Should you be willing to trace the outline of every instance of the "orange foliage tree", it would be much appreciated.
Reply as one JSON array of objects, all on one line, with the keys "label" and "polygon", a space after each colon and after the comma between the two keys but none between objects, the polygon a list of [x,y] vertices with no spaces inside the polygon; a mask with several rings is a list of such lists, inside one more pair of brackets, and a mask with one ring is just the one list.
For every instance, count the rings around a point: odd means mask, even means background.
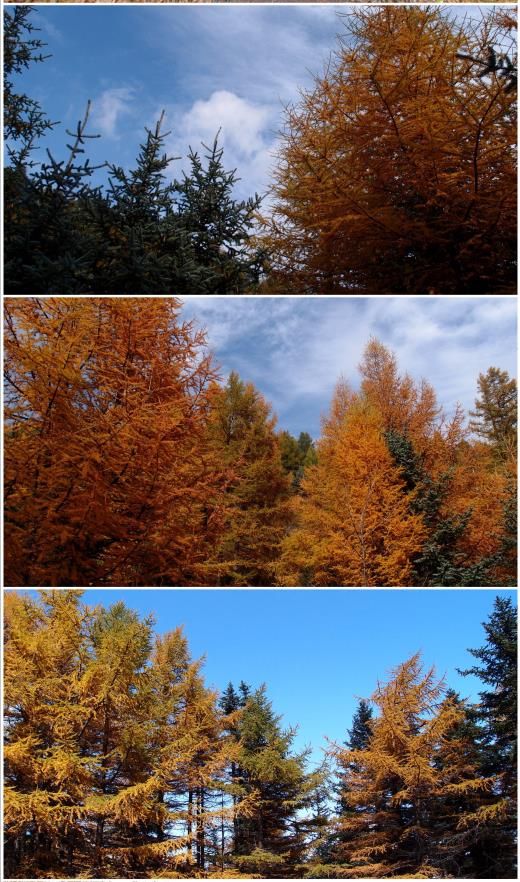
[{"label": "orange foliage tree", "polygon": [[204,350],[204,335],[179,317],[180,303],[173,298],[53,299],[7,299],[5,340],[6,374],[5,498],[6,582],[13,585],[194,584],[201,580],[199,568],[211,531],[211,514],[217,480],[215,468],[204,442],[214,370]]},{"label": "orange foliage tree", "polygon": [[[477,23],[468,16],[462,19],[433,6],[367,7],[350,12],[340,47],[322,76],[316,78],[314,90],[303,93],[299,103],[287,110],[274,187],[274,214],[267,223],[267,240],[274,253],[271,290],[319,293],[499,293],[516,291],[516,147],[514,25],[514,19],[494,10],[486,11]],[[484,73],[490,45],[505,54],[513,75],[498,67]]]},{"label": "orange foliage tree", "polygon": [[359,368],[362,376],[360,393],[354,394],[345,383],[338,384],[318,447],[318,465],[307,469],[293,506],[296,525],[285,538],[277,571],[279,584],[356,585],[460,585],[509,584],[514,577],[516,556],[514,518],[516,485],[514,463],[496,458],[493,447],[470,439],[462,410],[458,406],[452,419],[447,419],[430,384],[400,373],[395,356],[377,340],[369,341]]}]

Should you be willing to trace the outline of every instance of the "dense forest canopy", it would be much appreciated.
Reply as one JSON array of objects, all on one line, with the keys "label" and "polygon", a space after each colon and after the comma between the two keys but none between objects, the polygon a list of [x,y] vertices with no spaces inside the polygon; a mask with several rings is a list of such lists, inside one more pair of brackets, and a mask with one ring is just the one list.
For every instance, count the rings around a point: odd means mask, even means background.
[{"label": "dense forest canopy", "polygon": [[166,137],[162,118],[147,133],[132,170],[108,161],[103,164],[105,185],[94,185],[96,169],[89,162],[89,109],[78,108],[79,125],[67,135],[67,156],[37,161],[35,149],[55,125],[39,103],[19,90],[18,78],[29,65],[46,61],[31,7],[11,6],[5,9],[5,127],[9,162],[5,172],[5,288],[9,295],[131,294],[182,295],[188,294],[297,293],[491,294],[516,292],[516,88],[515,19],[512,9],[482,9],[477,18],[457,15],[441,6],[361,6],[344,16],[339,46],[313,90],[303,93],[299,103],[286,109],[272,185],[265,203],[256,195],[238,202],[232,195],[238,172],[228,171],[217,138],[200,153],[189,148],[189,171],[178,180],[164,146]]},{"label": "dense forest canopy", "polygon": [[251,586],[274,585],[363,586],[512,585],[516,577],[516,382],[496,366],[475,378],[478,394],[469,424],[459,407],[449,419],[441,408],[432,385],[400,371],[394,355],[379,340],[368,340],[355,385],[340,380],[323,421],[321,438],[314,440],[303,430],[298,439],[277,429],[275,416],[261,392],[234,372],[224,382],[207,350],[203,330],[182,318],[182,303],[174,298],[7,298],[5,304],[5,579],[9,586],[168,585]]},{"label": "dense forest canopy", "polygon": [[[310,770],[307,753],[294,750],[294,729],[284,728],[268,697],[267,687],[253,688],[239,679],[217,694],[205,685],[201,663],[192,659],[182,628],[155,635],[151,617],[141,618],[121,600],[109,608],[85,606],[78,591],[42,591],[39,598],[11,591],[5,593],[5,872],[11,878],[347,878],[368,877],[515,878],[516,734],[516,612],[510,598],[497,597],[479,648],[469,650],[479,663],[466,672],[481,678],[482,691],[476,704],[470,703],[423,666],[417,653],[379,681],[370,700],[361,699],[351,724],[345,719],[345,743],[329,745],[322,765]],[[355,675],[346,671],[349,688],[356,692]]]}]

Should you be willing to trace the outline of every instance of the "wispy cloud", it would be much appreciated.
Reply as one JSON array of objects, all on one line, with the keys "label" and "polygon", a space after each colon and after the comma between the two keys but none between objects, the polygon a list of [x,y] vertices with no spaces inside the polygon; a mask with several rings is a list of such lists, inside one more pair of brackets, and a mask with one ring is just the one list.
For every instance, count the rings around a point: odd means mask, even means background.
[{"label": "wispy cloud", "polygon": [[359,382],[358,367],[365,346],[371,336],[375,336],[396,353],[402,372],[407,371],[418,380],[425,376],[433,385],[446,412],[451,413],[458,401],[467,410],[473,406],[479,374],[494,364],[516,375],[516,302],[514,298],[420,298],[406,297],[376,298],[292,298],[288,297],[216,298],[186,298],[185,312],[207,328],[209,344],[225,376],[232,368],[256,384],[271,401],[282,425],[294,431],[306,430],[318,435],[320,417],[328,408],[333,389],[339,377],[343,376],[355,386]]},{"label": "wispy cloud", "polygon": [[115,87],[106,89],[92,101],[92,123],[95,129],[103,136],[113,139],[120,137],[123,130],[119,128],[123,118],[132,114],[136,93],[133,87]]},{"label": "wispy cloud", "polygon": [[[269,190],[278,136],[284,125],[284,106],[298,101],[300,90],[310,90],[338,46],[338,36],[346,37],[345,20],[356,12],[355,6],[320,4],[219,5],[203,4],[122,5],[62,5],[38,7],[37,15],[52,57],[41,65],[32,66],[20,76],[20,88],[39,99],[51,119],[62,121],[41,143],[59,157],[66,142],[63,129],[74,127],[89,98],[94,98],[89,132],[104,135],[88,143],[88,153],[93,165],[107,160],[125,167],[133,167],[145,125],[153,126],[163,108],[167,110],[166,127],[172,131],[168,152],[183,159],[172,165],[171,176],[178,176],[185,165],[189,145],[198,150],[202,140],[211,142],[220,127],[226,169],[237,168],[236,195],[240,198]],[[462,6],[460,15],[478,15],[478,7]],[[455,5],[444,14],[455,16],[460,13]]]}]

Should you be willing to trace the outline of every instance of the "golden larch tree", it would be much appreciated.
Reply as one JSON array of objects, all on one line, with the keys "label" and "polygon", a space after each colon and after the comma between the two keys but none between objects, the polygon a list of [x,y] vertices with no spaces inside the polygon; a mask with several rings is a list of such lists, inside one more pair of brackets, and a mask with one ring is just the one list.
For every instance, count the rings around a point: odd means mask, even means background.
[{"label": "golden larch tree", "polygon": [[[417,294],[504,293],[516,291],[516,188],[515,45],[510,33],[514,20],[493,10],[483,12],[481,21],[457,19],[443,8],[416,5],[375,7],[368,5],[349,13],[337,50],[312,90],[303,92],[298,104],[287,109],[274,185],[274,210],[266,223],[266,237],[273,254],[270,290],[300,293],[410,293]],[[497,58],[504,51],[513,74],[509,79],[497,65],[485,74],[485,61],[491,48]]]},{"label": "golden larch tree", "polygon": [[[289,534],[283,545],[279,567],[280,583],[289,585],[306,584],[351,586],[406,585],[411,584],[413,556],[419,551],[425,534],[421,516],[410,512],[411,497],[406,491],[400,468],[394,463],[384,438],[380,414],[366,401],[354,398],[338,424],[337,415],[343,408],[333,400],[330,426],[325,420],[323,435],[317,447],[318,464],[308,469],[302,481],[302,496],[296,500],[297,527]],[[340,387],[340,396],[344,404],[345,388]]]},{"label": "golden larch tree", "polygon": [[273,565],[280,554],[280,546],[290,521],[290,482],[282,464],[280,439],[275,430],[276,420],[267,401],[252,383],[245,383],[232,371],[225,387],[215,390],[214,404],[208,430],[222,474],[228,476],[220,528],[215,545],[208,559],[208,573],[217,585],[273,585]]},{"label": "golden larch tree", "polygon": [[343,814],[337,827],[343,835],[336,853],[341,877],[394,877],[409,878],[450,877],[466,865],[468,851],[482,835],[487,823],[493,824],[503,810],[499,799],[492,796],[493,779],[480,776],[474,745],[464,732],[464,704],[444,695],[444,683],[438,680],[433,669],[423,671],[420,656],[416,654],[395,669],[387,683],[379,684],[372,698],[378,714],[370,723],[371,733],[366,748],[359,750],[336,750],[341,773]]}]

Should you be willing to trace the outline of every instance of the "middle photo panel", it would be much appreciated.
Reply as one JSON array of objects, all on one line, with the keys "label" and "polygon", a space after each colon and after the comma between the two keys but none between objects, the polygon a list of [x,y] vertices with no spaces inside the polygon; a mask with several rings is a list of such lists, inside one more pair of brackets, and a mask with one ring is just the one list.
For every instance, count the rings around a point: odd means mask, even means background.
[{"label": "middle photo panel", "polygon": [[304,586],[495,586],[515,584],[516,298],[500,297],[77,297],[5,298],[6,429],[5,434],[5,584],[11,587],[142,586],[279,587]]}]

